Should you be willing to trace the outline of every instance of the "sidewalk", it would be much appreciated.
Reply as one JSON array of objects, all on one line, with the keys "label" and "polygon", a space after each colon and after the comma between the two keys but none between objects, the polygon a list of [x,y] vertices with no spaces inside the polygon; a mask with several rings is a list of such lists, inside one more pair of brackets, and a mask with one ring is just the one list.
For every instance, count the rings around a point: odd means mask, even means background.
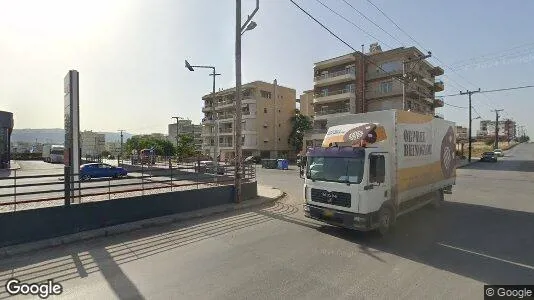
[{"label": "sidewalk", "polygon": [[241,203],[231,203],[188,212],[175,214],[156,218],[142,220],[135,222],[128,223],[81,232],[75,234],[29,243],[0,248],[0,259],[20,254],[71,243],[105,236],[118,234],[137,230],[149,227],[159,226],[191,219],[200,218],[228,212],[235,211],[258,206],[279,200],[286,195],[281,190],[271,187],[258,184],[258,197]]},{"label": "sidewalk", "polygon": [[11,170],[15,170],[20,169],[20,165],[15,161],[11,160],[10,163],[10,167],[9,169]]}]

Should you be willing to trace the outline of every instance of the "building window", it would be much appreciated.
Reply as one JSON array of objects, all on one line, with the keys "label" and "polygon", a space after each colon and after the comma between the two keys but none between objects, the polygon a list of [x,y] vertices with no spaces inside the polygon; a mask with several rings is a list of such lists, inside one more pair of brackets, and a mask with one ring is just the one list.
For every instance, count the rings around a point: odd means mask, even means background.
[{"label": "building window", "polygon": [[267,113],[267,108],[264,108],[264,113]]},{"label": "building window", "polygon": [[384,81],[386,82],[381,82],[379,86],[379,92],[382,93],[391,93],[392,91],[393,86],[393,82],[391,81]]},{"label": "building window", "polygon": [[271,92],[261,90],[260,92],[261,96],[261,97],[271,99],[272,97],[272,96]]},{"label": "building window", "polygon": [[281,127],[281,124],[279,122],[279,127]]}]

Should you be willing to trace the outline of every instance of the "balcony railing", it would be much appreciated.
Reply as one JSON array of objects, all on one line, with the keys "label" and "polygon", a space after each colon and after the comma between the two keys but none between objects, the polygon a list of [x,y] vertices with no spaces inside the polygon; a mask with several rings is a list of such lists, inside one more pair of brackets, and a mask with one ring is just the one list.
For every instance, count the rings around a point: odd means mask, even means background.
[{"label": "balcony railing", "polygon": [[330,96],[343,94],[348,93],[353,93],[354,91],[354,89],[340,89],[342,90],[329,91],[325,93],[317,93],[315,94],[315,98],[325,97]]},{"label": "balcony railing", "polygon": [[342,113],[346,113],[350,112],[350,109],[348,108],[340,108],[338,109],[326,109],[317,111],[314,113],[318,116],[333,114]]},{"label": "balcony railing", "polygon": [[233,147],[233,143],[229,142],[221,142],[223,143],[219,143],[219,147]]},{"label": "balcony railing", "polygon": [[220,128],[219,131],[219,133],[231,133],[233,132],[233,128]]},{"label": "balcony railing", "polygon": [[326,79],[331,78],[337,77],[345,75],[353,74],[355,73],[355,69],[354,68],[351,68],[347,69],[334,72],[323,74],[320,75],[315,77],[314,80],[317,81]]}]

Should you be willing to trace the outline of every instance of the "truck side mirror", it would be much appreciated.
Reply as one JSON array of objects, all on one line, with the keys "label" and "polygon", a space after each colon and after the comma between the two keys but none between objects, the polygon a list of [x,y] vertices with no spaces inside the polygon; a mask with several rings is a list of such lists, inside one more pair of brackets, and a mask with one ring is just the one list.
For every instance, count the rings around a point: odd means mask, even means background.
[{"label": "truck side mirror", "polygon": [[299,172],[300,176],[300,178],[304,178],[304,169],[301,168]]}]

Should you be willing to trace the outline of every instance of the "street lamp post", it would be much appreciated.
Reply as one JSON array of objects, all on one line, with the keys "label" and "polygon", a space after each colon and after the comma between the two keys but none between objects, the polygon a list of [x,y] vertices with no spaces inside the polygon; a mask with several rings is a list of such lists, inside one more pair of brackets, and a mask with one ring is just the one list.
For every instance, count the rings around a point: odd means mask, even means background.
[{"label": "street lamp post", "polygon": [[217,115],[216,117],[215,106],[215,96],[216,80],[216,76],[222,75],[218,73],[216,73],[216,68],[212,66],[203,66],[191,65],[186,59],[185,61],[185,67],[189,70],[194,72],[194,68],[207,68],[212,69],[212,74],[211,72],[210,76],[213,76],[212,95],[213,107],[213,114],[215,125],[215,143],[213,161],[215,166],[215,170],[218,170],[218,160],[217,158],[219,150],[218,126]]},{"label": "street lamp post", "polygon": [[241,23],[241,0],[236,0],[236,27],[235,50],[236,81],[236,97],[235,108],[236,112],[235,141],[235,184],[234,182],[235,190],[235,202],[241,202],[241,187],[242,165],[242,151],[241,138],[242,127],[241,120],[242,122],[241,101],[242,97],[241,92],[241,38],[244,32],[254,29],[257,25],[252,19],[259,9],[259,0],[256,0],[256,7],[251,14],[247,18],[247,19],[243,25]]}]

